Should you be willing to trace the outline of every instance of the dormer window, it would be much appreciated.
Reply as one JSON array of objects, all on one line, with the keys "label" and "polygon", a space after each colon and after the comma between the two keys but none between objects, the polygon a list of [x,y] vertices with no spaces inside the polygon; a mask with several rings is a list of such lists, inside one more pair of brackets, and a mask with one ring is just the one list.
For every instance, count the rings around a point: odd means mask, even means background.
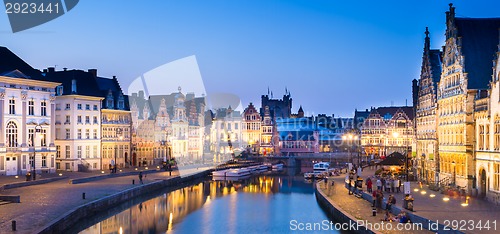
[{"label": "dormer window", "polygon": [[121,93],[118,99],[118,109],[124,109],[124,98],[122,94]]},{"label": "dormer window", "polygon": [[106,107],[109,109],[113,109],[114,107],[114,98],[111,90],[110,89],[106,98]]},{"label": "dormer window", "polygon": [[111,99],[107,99],[107,108],[112,109],[113,107],[113,100]]},{"label": "dormer window", "polygon": [[57,86],[56,89],[56,95],[59,96],[63,95],[63,86]]}]

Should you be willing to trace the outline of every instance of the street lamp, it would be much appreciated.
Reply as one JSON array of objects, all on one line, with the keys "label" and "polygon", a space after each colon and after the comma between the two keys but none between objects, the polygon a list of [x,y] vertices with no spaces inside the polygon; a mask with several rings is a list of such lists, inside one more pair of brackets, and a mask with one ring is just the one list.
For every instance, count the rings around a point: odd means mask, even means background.
[{"label": "street lamp", "polygon": [[[349,142],[351,145],[348,147],[349,161],[351,163],[353,162],[351,152],[351,147],[353,147],[354,140],[358,141],[357,140],[359,139],[358,135],[352,134],[353,133],[349,133],[344,135],[343,134],[342,139],[345,141]],[[358,165],[360,165],[360,156],[358,151]]]},{"label": "street lamp", "polygon": [[[36,133],[41,133],[42,127],[41,125],[37,124],[36,123],[34,135],[32,142],[33,146],[33,150],[34,154],[33,155],[33,180],[36,180],[36,140],[35,142],[36,137]],[[42,135],[39,136],[42,137]]]}]

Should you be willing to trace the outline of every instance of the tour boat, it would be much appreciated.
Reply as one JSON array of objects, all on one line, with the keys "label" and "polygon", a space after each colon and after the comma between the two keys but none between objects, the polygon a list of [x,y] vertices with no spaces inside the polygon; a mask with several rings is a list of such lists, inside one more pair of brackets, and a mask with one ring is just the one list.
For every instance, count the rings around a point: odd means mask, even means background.
[{"label": "tour boat", "polygon": [[276,164],[272,165],[272,169],[279,169],[277,170],[282,169],[283,169],[283,164],[279,163],[281,164]]},{"label": "tour boat", "polygon": [[268,166],[264,165],[259,165],[258,168],[259,173],[260,172],[264,172],[268,170]]},{"label": "tour boat", "polygon": [[224,177],[226,176],[226,172],[229,170],[221,170],[219,171],[214,171],[212,172],[212,176],[217,177]]},{"label": "tour boat", "polygon": [[320,162],[313,165],[313,171],[316,173],[328,172],[329,170],[329,166],[331,165],[327,162]]},{"label": "tour boat", "polygon": [[226,177],[240,177],[250,175],[250,170],[246,168],[240,168],[238,169],[232,169],[227,171],[226,173]]}]

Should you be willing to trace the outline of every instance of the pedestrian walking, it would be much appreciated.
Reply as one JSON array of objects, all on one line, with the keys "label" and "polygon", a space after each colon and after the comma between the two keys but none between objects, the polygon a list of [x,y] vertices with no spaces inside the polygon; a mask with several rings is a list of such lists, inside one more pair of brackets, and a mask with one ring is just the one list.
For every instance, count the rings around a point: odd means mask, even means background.
[{"label": "pedestrian walking", "polygon": [[384,196],[382,190],[378,190],[377,192],[376,203],[376,207],[380,209],[382,208],[382,203]]},{"label": "pedestrian walking", "polygon": [[368,178],[366,183],[367,187],[367,192],[371,193],[372,191],[372,182],[370,178]]},{"label": "pedestrian walking", "polygon": [[388,178],[387,180],[386,178],[385,191],[389,193],[391,190],[391,180]]},{"label": "pedestrian walking", "polygon": [[349,183],[348,186],[348,191],[349,189],[348,195],[351,195],[352,193],[352,180],[350,179],[348,183]]},{"label": "pedestrian walking", "polygon": [[391,194],[387,200],[386,205],[386,210],[391,211],[392,205],[396,202],[392,201],[395,200],[394,196]]},{"label": "pedestrian walking", "polygon": [[382,183],[380,179],[381,178],[377,178],[376,185],[378,190],[382,190]]},{"label": "pedestrian walking", "polygon": [[401,184],[399,178],[398,178],[394,181],[394,185],[396,188],[396,192],[399,193],[400,191]]},{"label": "pedestrian walking", "polygon": [[143,176],[142,172],[140,172],[138,178],[139,176],[139,180],[142,185],[143,183]]},{"label": "pedestrian walking", "polygon": [[395,183],[393,179],[391,179],[390,184],[392,194],[393,193],[395,192]]}]

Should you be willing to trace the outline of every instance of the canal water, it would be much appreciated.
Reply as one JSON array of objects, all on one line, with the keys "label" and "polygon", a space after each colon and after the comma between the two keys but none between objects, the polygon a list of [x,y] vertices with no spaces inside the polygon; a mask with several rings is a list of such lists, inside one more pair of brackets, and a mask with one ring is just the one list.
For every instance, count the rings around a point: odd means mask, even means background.
[{"label": "canal water", "polygon": [[[90,223],[82,224],[74,229],[86,234],[91,233],[289,233],[306,229],[315,223],[325,224],[331,221],[317,203],[314,193],[313,183],[305,181],[301,175],[295,176],[289,175],[285,172],[277,173],[270,172],[239,181],[215,181],[209,180],[199,181],[176,190],[162,193],[152,198],[145,198],[106,214],[99,214],[95,217],[89,219]],[[310,231],[306,233],[315,233]],[[316,228],[320,225],[316,224]]]}]

